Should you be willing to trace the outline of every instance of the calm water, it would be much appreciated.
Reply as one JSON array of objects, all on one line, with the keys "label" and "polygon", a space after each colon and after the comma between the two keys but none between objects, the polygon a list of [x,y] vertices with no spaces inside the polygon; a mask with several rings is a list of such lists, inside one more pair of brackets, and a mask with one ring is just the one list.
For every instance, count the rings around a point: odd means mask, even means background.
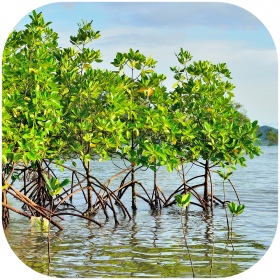
[{"label": "calm water", "polygon": [[[59,277],[192,277],[192,272],[182,233],[179,210],[176,205],[152,212],[146,203],[137,199],[138,209],[131,220],[119,216],[120,225],[115,226],[112,216],[101,229],[89,221],[65,215],[65,221],[60,222],[65,231],[52,230],[53,237],[51,243],[51,259],[50,276]],[[195,205],[190,205],[188,214],[186,218],[187,228],[187,237],[197,277],[210,277],[212,263],[212,277],[220,277],[238,274],[254,265],[265,253],[269,247],[274,237],[277,224],[278,190],[278,152],[277,147],[263,147],[264,154],[247,162],[247,168],[238,168],[231,178],[238,192],[241,202],[246,205],[245,211],[234,220],[233,229],[234,234],[233,238],[234,252],[230,244],[226,247],[227,241],[227,227],[224,208],[220,205],[215,206],[214,215],[203,211]],[[40,273],[47,274],[47,241],[44,233],[33,231],[28,219],[11,213],[12,219],[11,224],[5,232],[9,244],[18,257],[27,265]],[[180,178],[174,173],[168,173],[163,167],[158,173],[158,184],[167,195],[181,184]],[[97,176],[103,183],[111,176],[119,171],[111,162],[96,162],[93,167],[96,171]],[[137,172],[137,180],[142,182],[151,193],[153,181],[152,172]],[[215,193],[218,197],[223,198],[223,190],[221,178],[214,177]],[[79,208],[85,210],[86,206],[81,196],[77,195],[72,202]],[[227,200],[237,201],[230,185],[226,184]],[[130,211],[130,192],[123,198],[126,206]],[[104,222],[103,214],[99,213],[94,219]],[[192,168],[186,176],[190,177],[197,172]],[[10,203],[18,207],[17,202],[10,199]],[[113,187],[119,183],[119,179],[114,182]]]}]

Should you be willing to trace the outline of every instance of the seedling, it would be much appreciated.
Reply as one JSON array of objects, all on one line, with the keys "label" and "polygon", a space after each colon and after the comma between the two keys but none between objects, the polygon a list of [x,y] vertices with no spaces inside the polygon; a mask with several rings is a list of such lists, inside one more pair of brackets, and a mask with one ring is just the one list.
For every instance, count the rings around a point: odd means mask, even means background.
[{"label": "seedling", "polygon": [[232,172],[230,168],[229,168],[227,173],[223,172],[220,170],[217,171],[217,172],[221,178],[225,179],[223,180],[228,180],[229,178],[232,174]]},{"label": "seedling", "polygon": [[237,204],[236,203],[232,201],[232,202],[228,204],[229,209],[231,213],[232,217],[234,217],[240,214],[244,211],[245,207],[245,205],[243,204],[241,204],[237,206]]},{"label": "seedling", "polygon": [[233,223],[234,217],[238,216],[239,215],[244,211],[245,207],[245,205],[244,204],[240,204],[238,205],[234,202],[233,201],[229,203],[228,206],[229,209],[232,217],[231,224],[231,242],[233,250],[234,250],[234,248],[232,242],[232,238],[233,232],[232,227],[233,229]]},{"label": "seedling", "polygon": [[44,176],[44,177],[46,184],[47,189],[50,195],[53,197],[58,194],[60,193],[64,186],[66,186],[70,181],[69,179],[65,179],[62,183],[59,182],[57,178],[53,177],[49,180],[49,179],[45,173]]},{"label": "seedling", "polygon": [[49,220],[40,216],[41,217],[31,216],[30,223],[31,221],[31,226],[37,228],[35,229],[40,230],[44,232],[48,231],[49,224]]},{"label": "seedling", "polygon": [[191,197],[191,193],[188,193],[184,195],[178,194],[174,196],[174,197],[178,206],[182,209],[187,207],[189,205]]},{"label": "seedling", "polygon": [[184,195],[178,194],[174,196],[175,200],[177,204],[181,209],[180,215],[181,225],[184,237],[184,239],[188,253],[190,260],[192,269],[193,277],[195,277],[195,273],[193,264],[190,252],[188,245],[186,236],[186,232],[184,228],[183,220],[182,219],[183,209],[184,209],[189,205],[191,198],[191,193],[188,193]]},{"label": "seedling", "polygon": [[[58,179],[54,177],[52,177],[49,181],[49,179],[46,174],[44,174],[45,184],[48,191],[52,198],[51,204],[50,215],[49,219],[51,220],[52,214],[53,199],[55,195],[59,194],[63,188],[63,187],[67,185],[70,181],[69,179],[65,179],[64,181],[60,183]],[[48,274],[50,274],[50,264],[51,260],[50,255],[50,224],[48,224]]]}]

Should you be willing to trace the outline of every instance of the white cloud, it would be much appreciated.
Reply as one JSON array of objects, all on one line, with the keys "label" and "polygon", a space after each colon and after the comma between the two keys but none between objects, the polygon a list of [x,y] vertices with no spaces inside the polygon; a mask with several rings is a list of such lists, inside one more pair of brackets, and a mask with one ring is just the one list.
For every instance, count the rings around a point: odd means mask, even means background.
[{"label": "white cloud", "polygon": [[199,26],[204,25],[226,29],[254,29],[260,27],[260,21],[253,15],[249,12],[235,5],[224,3],[196,3],[192,2],[188,3],[184,2],[149,2],[141,3],[126,2],[122,3],[104,3],[104,8],[106,8],[108,12],[112,14],[112,19],[116,22],[118,22],[123,25],[129,24],[135,26],[160,26],[163,28],[179,28],[183,26]]}]

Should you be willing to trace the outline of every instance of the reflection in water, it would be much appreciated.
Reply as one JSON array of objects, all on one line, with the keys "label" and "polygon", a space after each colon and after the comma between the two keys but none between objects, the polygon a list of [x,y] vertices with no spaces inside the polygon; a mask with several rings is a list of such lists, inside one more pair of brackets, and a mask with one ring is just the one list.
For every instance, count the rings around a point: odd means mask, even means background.
[{"label": "reflection in water", "polygon": [[137,239],[136,237],[138,230],[138,228],[136,220],[137,211],[133,210],[132,220],[131,235],[131,240],[130,244],[133,245],[138,245]]},{"label": "reflection in water", "polygon": [[204,211],[203,214],[203,220],[206,224],[205,237],[205,239],[209,241],[209,243],[211,243],[213,242],[214,230],[213,232],[214,227],[213,223],[214,219],[213,216],[213,212],[211,211]]},{"label": "reflection in water", "polygon": [[151,231],[153,234],[152,238],[153,242],[152,243],[155,249],[157,246],[158,234],[156,233],[160,230],[161,222],[160,224],[161,213],[161,209],[154,209],[156,210],[152,210],[151,213],[152,218],[154,218],[155,224],[152,228],[151,226]]},{"label": "reflection in water", "polygon": [[[52,230],[51,247],[51,276],[58,277],[117,277],[121,278],[128,277],[193,277],[188,256],[185,246],[180,221],[180,211],[177,206],[152,211],[147,205],[142,206],[139,200],[139,208],[132,216],[131,220],[119,217],[120,225],[115,225],[114,220],[110,219],[100,228],[88,221],[69,216],[60,224],[64,227],[64,231],[58,231]],[[197,277],[210,277],[212,272],[213,277],[224,277],[234,275],[248,269],[260,259],[269,247],[274,236],[277,223],[277,191],[278,187],[277,168],[277,149],[272,153],[255,159],[247,164],[249,168],[238,170],[232,179],[235,184],[241,200],[246,206],[244,213],[234,221],[234,252],[230,246],[226,247],[228,233],[224,208],[220,205],[215,206],[214,212],[203,211],[191,204],[184,220],[187,228],[187,237]],[[33,232],[27,219],[11,213],[11,223],[5,232],[8,241],[14,252],[26,265],[43,274],[47,274],[47,238],[40,232]],[[171,193],[178,177],[169,178],[176,175],[162,171],[162,177],[158,176],[158,183],[164,188]],[[215,194],[222,196],[222,184],[218,177],[215,182]],[[235,195],[229,191],[227,199],[235,200]],[[105,221],[104,215],[96,215],[95,219]],[[78,197],[74,197],[73,202],[77,204],[81,203]],[[270,175],[255,177],[256,172]],[[263,202],[261,209],[257,208],[259,199]],[[130,205],[131,196],[127,197],[126,205]],[[264,195],[263,188],[264,184],[269,186]],[[113,167],[107,170],[113,173]],[[145,175],[142,180],[147,180]]]},{"label": "reflection in water", "polygon": [[[51,275],[58,277],[115,277],[191,277],[192,273],[189,264],[189,259],[184,244],[180,223],[179,212],[164,209],[160,211],[154,211],[149,214],[140,212],[133,216],[131,221],[123,221],[119,226],[114,226],[114,222],[109,221],[104,227],[100,229],[84,220],[72,219],[71,226],[60,232],[55,233],[61,240],[52,237],[51,248],[52,259],[51,268]],[[234,255],[231,250],[225,249],[226,234],[215,235],[218,229],[214,229],[215,217],[210,213],[200,213],[196,216],[192,211],[186,220],[188,227],[187,236],[197,276],[202,277],[210,277],[210,269],[212,257],[212,243],[215,239],[215,251],[213,263],[213,273],[215,277],[235,274],[241,272],[257,261],[257,256],[263,252],[264,247],[243,235],[235,235],[235,248]],[[9,227],[9,240],[13,240],[12,249],[18,253],[18,257],[34,270],[47,274],[47,245],[46,238],[41,234],[25,230],[21,239],[17,238],[14,229],[23,225],[19,223]],[[247,252],[251,252],[249,257]]]}]

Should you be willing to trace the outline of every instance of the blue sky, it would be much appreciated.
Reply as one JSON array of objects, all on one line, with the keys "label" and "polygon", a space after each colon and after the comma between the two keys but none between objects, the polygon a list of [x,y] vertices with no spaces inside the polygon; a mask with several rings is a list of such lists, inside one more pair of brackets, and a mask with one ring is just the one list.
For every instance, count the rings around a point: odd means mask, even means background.
[{"label": "blue sky", "polygon": [[[46,21],[53,21],[52,27],[60,36],[59,42],[62,47],[69,46],[69,36],[77,33],[77,23],[82,20],[93,21],[94,28],[101,31],[101,37],[90,46],[101,50],[104,62],[96,66],[100,68],[115,69],[110,63],[114,58],[117,52],[126,52],[130,48],[138,49],[147,56],[152,55],[158,62],[156,71],[167,75],[166,85],[169,89],[173,83],[172,74],[168,67],[178,65],[173,52],[178,52],[180,47],[190,51],[193,56],[194,60],[208,60],[214,63],[226,62],[233,77],[232,82],[236,85],[235,94],[235,100],[243,104],[251,120],[258,120],[260,125],[270,125],[278,128],[277,71],[277,54],[273,40],[269,32],[258,18],[246,10],[235,5],[223,3],[173,2],[142,3],[128,2],[119,3],[99,2],[93,2],[85,3],[77,2],[45,4],[35,10],[43,12]],[[31,20],[26,16],[16,25],[15,29],[20,29]]]}]

